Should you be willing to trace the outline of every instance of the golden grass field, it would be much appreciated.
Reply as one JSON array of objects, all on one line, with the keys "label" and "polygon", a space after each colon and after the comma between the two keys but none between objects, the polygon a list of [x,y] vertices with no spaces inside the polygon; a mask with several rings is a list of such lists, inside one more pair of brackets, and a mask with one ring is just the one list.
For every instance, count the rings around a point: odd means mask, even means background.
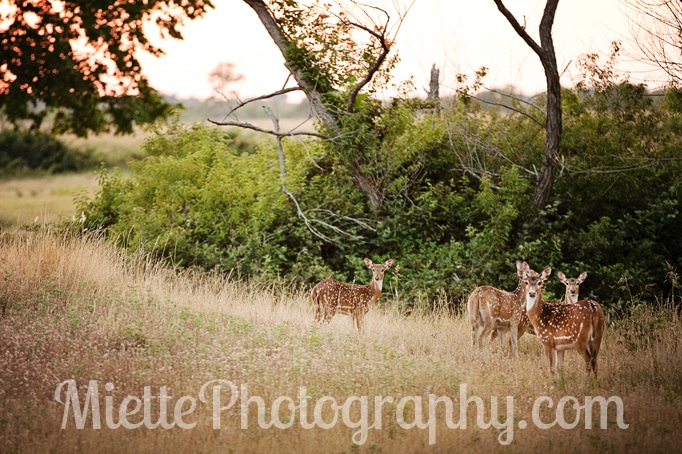
[{"label": "golden grass field", "polygon": [[[682,352],[678,340],[682,330],[669,301],[660,309],[641,309],[629,320],[609,321],[599,357],[599,378],[587,378],[579,354],[568,351],[563,376],[550,376],[537,339],[527,334],[519,340],[520,359],[513,359],[490,347],[474,353],[470,346],[470,329],[464,317],[446,313],[401,315],[390,270],[387,274],[385,294],[365,319],[366,332],[360,335],[353,330],[349,318],[338,316],[326,328],[315,325],[307,291],[230,282],[224,276],[177,270],[125,252],[91,234],[84,236],[59,229],[33,227],[4,230],[0,236],[0,440],[1,452],[324,452],[328,453],[509,452],[638,452],[674,452],[682,440]],[[79,430],[72,397],[78,396],[81,412],[89,387],[98,389]],[[430,405],[429,396],[451,400],[454,412],[449,420],[444,404]],[[93,402],[98,401],[100,429],[94,429]],[[612,399],[602,412],[598,398]],[[262,399],[264,412],[259,423],[258,398]],[[586,429],[590,409],[592,429]],[[619,415],[616,398],[623,404]],[[77,386],[70,395],[69,382]]]}]

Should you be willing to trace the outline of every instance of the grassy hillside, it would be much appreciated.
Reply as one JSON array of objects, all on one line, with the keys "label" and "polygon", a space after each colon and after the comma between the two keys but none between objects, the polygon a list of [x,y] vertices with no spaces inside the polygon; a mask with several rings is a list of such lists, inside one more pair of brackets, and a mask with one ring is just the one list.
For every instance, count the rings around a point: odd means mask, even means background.
[{"label": "grassy hillside", "polygon": [[[387,452],[668,452],[682,440],[678,427],[682,417],[682,350],[677,346],[682,329],[674,313],[663,308],[638,312],[636,318],[609,323],[599,359],[599,379],[587,379],[577,353],[567,353],[564,377],[550,377],[537,339],[527,334],[519,340],[520,360],[505,357],[493,348],[471,352],[469,327],[464,318],[441,314],[401,316],[390,293],[368,314],[364,335],[355,334],[348,318],[338,316],[328,328],[315,326],[307,294],[296,290],[238,284],[220,276],[173,270],[138,256],[130,256],[95,238],[35,229],[5,231],[0,238],[0,442],[3,452]],[[599,404],[592,407],[592,429],[587,429],[585,401],[616,396],[624,404],[620,415],[614,399],[603,416]],[[429,396],[449,398],[453,405],[452,423],[461,428],[448,428],[445,403],[430,405]],[[73,398],[79,397],[80,412],[90,389],[91,405],[78,430]],[[94,429],[93,401],[98,403],[101,429]],[[259,397],[265,410],[259,423]],[[539,427],[557,420],[561,416],[552,428]],[[160,421],[170,428],[152,427]],[[408,426],[423,421],[422,428]]]}]

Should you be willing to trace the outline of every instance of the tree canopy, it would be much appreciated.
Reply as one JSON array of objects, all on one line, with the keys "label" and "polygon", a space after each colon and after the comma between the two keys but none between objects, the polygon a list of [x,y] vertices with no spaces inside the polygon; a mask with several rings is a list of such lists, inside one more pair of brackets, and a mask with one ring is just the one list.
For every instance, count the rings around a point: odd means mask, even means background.
[{"label": "tree canopy", "polygon": [[150,85],[135,54],[142,50],[158,56],[164,51],[148,41],[149,30],[155,28],[161,36],[182,39],[180,28],[185,21],[200,17],[213,6],[210,0],[151,0],[143,2],[120,0],[57,1],[53,0],[9,0],[9,4],[0,14],[0,110],[11,123],[17,124],[28,119],[30,127],[38,128],[50,114],[54,114],[52,129],[56,133],[71,132],[81,135],[113,129],[117,133],[131,133],[134,123],[144,124],[166,115],[170,107]]}]

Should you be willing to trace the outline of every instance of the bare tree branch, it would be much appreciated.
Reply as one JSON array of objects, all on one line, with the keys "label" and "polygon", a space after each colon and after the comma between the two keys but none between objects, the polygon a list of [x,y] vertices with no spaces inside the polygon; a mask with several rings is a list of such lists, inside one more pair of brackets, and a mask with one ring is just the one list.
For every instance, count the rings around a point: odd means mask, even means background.
[{"label": "bare tree branch", "polygon": [[278,90],[272,93],[251,98],[245,101],[239,101],[237,105],[228,112],[225,116],[226,118],[233,114],[234,112],[247,105],[253,102],[273,98],[277,96],[293,92],[303,90],[299,87],[291,87]]},{"label": "bare tree branch", "polygon": [[680,58],[680,52],[682,48],[681,36],[682,32],[682,3],[678,0],[624,0],[625,4],[629,6],[633,14],[629,18],[632,24],[632,34],[635,38],[635,42],[642,55],[636,58],[643,57],[644,61],[661,69],[667,74],[671,81],[678,85],[682,83],[682,62]]},{"label": "bare tree branch", "polygon": [[[320,121],[326,136],[317,135],[333,142],[356,133],[351,128],[343,126],[343,118],[354,111],[360,92],[381,75],[381,68],[388,65],[391,60],[389,55],[393,37],[401,25],[405,15],[400,14],[396,25],[392,22],[388,12],[374,6],[364,5],[354,0],[335,0],[342,12],[335,12],[330,2],[310,4],[301,4],[294,2],[270,3],[264,0],[242,0],[253,9],[285,60],[286,67],[300,89],[305,93],[313,113]],[[362,153],[350,150],[345,158],[358,188],[366,194],[374,211],[379,209],[383,201],[382,189],[370,163],[363,162]],[[354,50],[355,43],[351,36],[354,31],[369,35],[370,43]],[[214,124],[241,126],[239,122],[214,122]],[[246,128],[272,133],[247,124]],[[347,101],[340,105],[332,100],[340,98]],[[272,135],[278,138],[288,134],[279,132]],[[354,74],[343,73],[344,69],[353,69]],[[334,35],[333,31],[339,31],[339,36]],[[312,9],[320,8],[319,14]],[[389,31],[389,24],[394,28]],[[325,21],[331,17],[332,22]],[[307,28],[312,26],[324,28]]]},{"label": "bare tree branch", "polygon": [[[489,91],[511,99],[518,102],[526,105],[536,110],[543,115],[546,115],[546,111],[534,103],[527,100],[514,95],[511,93],[505,93],[493,88],[483,87]],[[531,99],[535,97],[534,95]],[[544,129],[544,124],[543,127]]]},{"label": "bare tree branch", "polygon": [[[484,104],[496,106],[503,107],[514,112],[526,117],[535,123],[541,128],[544,129],[546,128],[546,123],[542,123],[532,116],[526,112],[513,106],[499,102],[495,102],[483,99],[474,95],[468,95],[472,98],[475,99]],[[534,104],[509,94],[503,93],[493,89],[486,89],[489,91],[518,101],[526,104],[536,109],[544,115],[547,113]]]},{"label": "bare tree branch", "polygon": [[356,84],[350,92],[346,110],[349,114],[353,112],[356,98],[359,93],[373,78],[375,74],[379,71],[390,51],[390,44],[386,37],[386,33],[390,20],[390,16],[386,11],[376,7],[371,7],[382,12],[386,17],[385,25],[375,27],[374,31],[365,26],[355,22],[349,21],[349,24],[357,28],[365,31],[376,39],[377,39],[381,48],[381,52],[373,64],[368,70],[366,75],[360,82]]},{"label": "bare tree branch", "polygon": [[376,233],[376,229],[369,225],[366,221],[370,221],[337,214],[327,209],[315,208],[308,211],[314,212],[318,212],[323,213],[331,217],[337,218],[348,222],[356,224],[364,229],[369,230]]},{"label": "bare tree branch", "polygon": [[516,32],[537,55],[539,56],[544,53],[544,51],[541,46],[536,43],[530,35],[526,32],[525,28],[525,19],[524,21],[524,25],[522,25],[518,22],[514,16],[506,7],[501,0],[493,0],[498,9],[511,25]]},{"label": "bare tree branch", "polygon": [[[333,15],[341,22],[354,27],[365,32],[375,39],[378,43],[381,51],[374,61],[367,70],[367,74],[350,90],[346,110],[347,114],[354,111],[355,102],[360,91],[372,81],[385,62],[389,54],[393,39],[386,34],[390,31],[389,25],[391,21],[389,13],[384,9],[374,6],[353,1],[350,4],[357,6],[371,22],[375,22],[373,29],[357,20],[347,20],[337,14]],[[380,12],[385,17],[385,21],[377,24],[366,10],[366,8]],[[414,1],[406,8],[405,13],[399,15],[396,28],[392,33],[393,36],[397,35],[405,16],[414,4]]]},{"label": "bare tree branch", "polygon": [[290,131],[284,132],[277,130],[270,130],[259,127],[250,123],[237,121],[217,121],[209,119],[208,121],[213,124],[220,126],[233,126],[268,134],[279,138],[291,136],[310,136],[325,139],[328,137],[316,132],[306,131]]},{"label": "bare tree branch", "polygon": [[326,242],[333,243],[337,242],[321,232],[311,224],[315,222],[327,228],[340,235],[353,239],[357,239],[362,238],[345,231],[337,227],[320,220],[314,219],[312,220],[308,218],[301,208],[299,203],[295,196],[288,189],[286,185],[286,168],[282,140],[282,136],[288,135],[280,132],[279,120],[274,113],[269,107],[265,106],[264,110],[273,123],[274,133],[276,137],[278,156],[280,167],[280,182],[283,192],[291,199],[295,206],[299,217],[303,220],[307,228],[312,234]]},{"label": "bare tree branch", "polygon": [[[460,164],[460,167],[464,173],[480,180],[487,175],[491,175],[500,176],[497,174],[493,174],[488,168],[483,158],[494,154],[511,165],[530,175],[537,176],[537,169],[528,169],[513,161],[504,154],[500,148],[496,147],[492,147],[488,141],[483,139],[476,133],[468,129],[466,124],[462,125],[456,124],[445,119],[450,147]],[[458,145],[460,141],[462,146]],[[492,187],[499,189],[497,186]],[[463,145],[464,150],[461,149]]]}]

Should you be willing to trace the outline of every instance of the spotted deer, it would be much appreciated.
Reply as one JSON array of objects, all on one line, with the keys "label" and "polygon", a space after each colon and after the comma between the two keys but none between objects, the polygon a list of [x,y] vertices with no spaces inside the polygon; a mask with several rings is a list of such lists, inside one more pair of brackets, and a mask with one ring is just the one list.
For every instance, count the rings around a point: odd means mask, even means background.
[{"label": "spotted deer", "polygon": [[577,350],[585,361],[587,374],[593,373],[597,377],[597,359],[605,326],[605,318],[602,308],[597,302],[590,299],[581,300],[571,304],[552,304],[545,302],[542,298],[544,283],[552,272],[550,267],[539,273],[529,268],[524,271],[522,279],[525,285],[525,306],[527,315],[543,347],[550,364],[550,374],[562,369],[564,352],[570,349]]},{"label": "spotted deer", "polygon": [[[522,305],[525,294],[525,287],[523,282],[520,278],[517,288],[512,293],[489,286],[480,286],[473,290],[467,301],[467,310],[472,330],[472,347],[481,347],[483,338],[490,334],[492,341],[499,334],[501,347],[504,348],[504,335],[508,332],[510,336],[511,347],[514,354],[518,359],[518,347],[517,342],[526,330],[527,319]],[[523,274],[528,268],[527,262],[516,261],[517,275],[521,278]]]},{"label": "spotted deer", "polygon": [[587,276],[587,272],[584,272],[579,275],[578,278],[567,278],[562,272],[558,272],[557,275],[560,281],[566,286],[566,290],[565,294],[564,303],[570,303],[575,304],[578,300],[579,286],[583,283]]},{"label": "spotted deer", "polygon": [[360,333],[362,329],[362,320],[371,307],[381,296],[384,274],[394,263],[394,259],[389,259],[383,264],[374,264],[370,259],[364,258],[366,266],[372,270],[372,279],[368,285],[348,284],[330,278],[322,280],[312,289],[311,293],[315,314],[315,320],[322,324],[328,324],[337,312],[351,317],[354,324]]}]

